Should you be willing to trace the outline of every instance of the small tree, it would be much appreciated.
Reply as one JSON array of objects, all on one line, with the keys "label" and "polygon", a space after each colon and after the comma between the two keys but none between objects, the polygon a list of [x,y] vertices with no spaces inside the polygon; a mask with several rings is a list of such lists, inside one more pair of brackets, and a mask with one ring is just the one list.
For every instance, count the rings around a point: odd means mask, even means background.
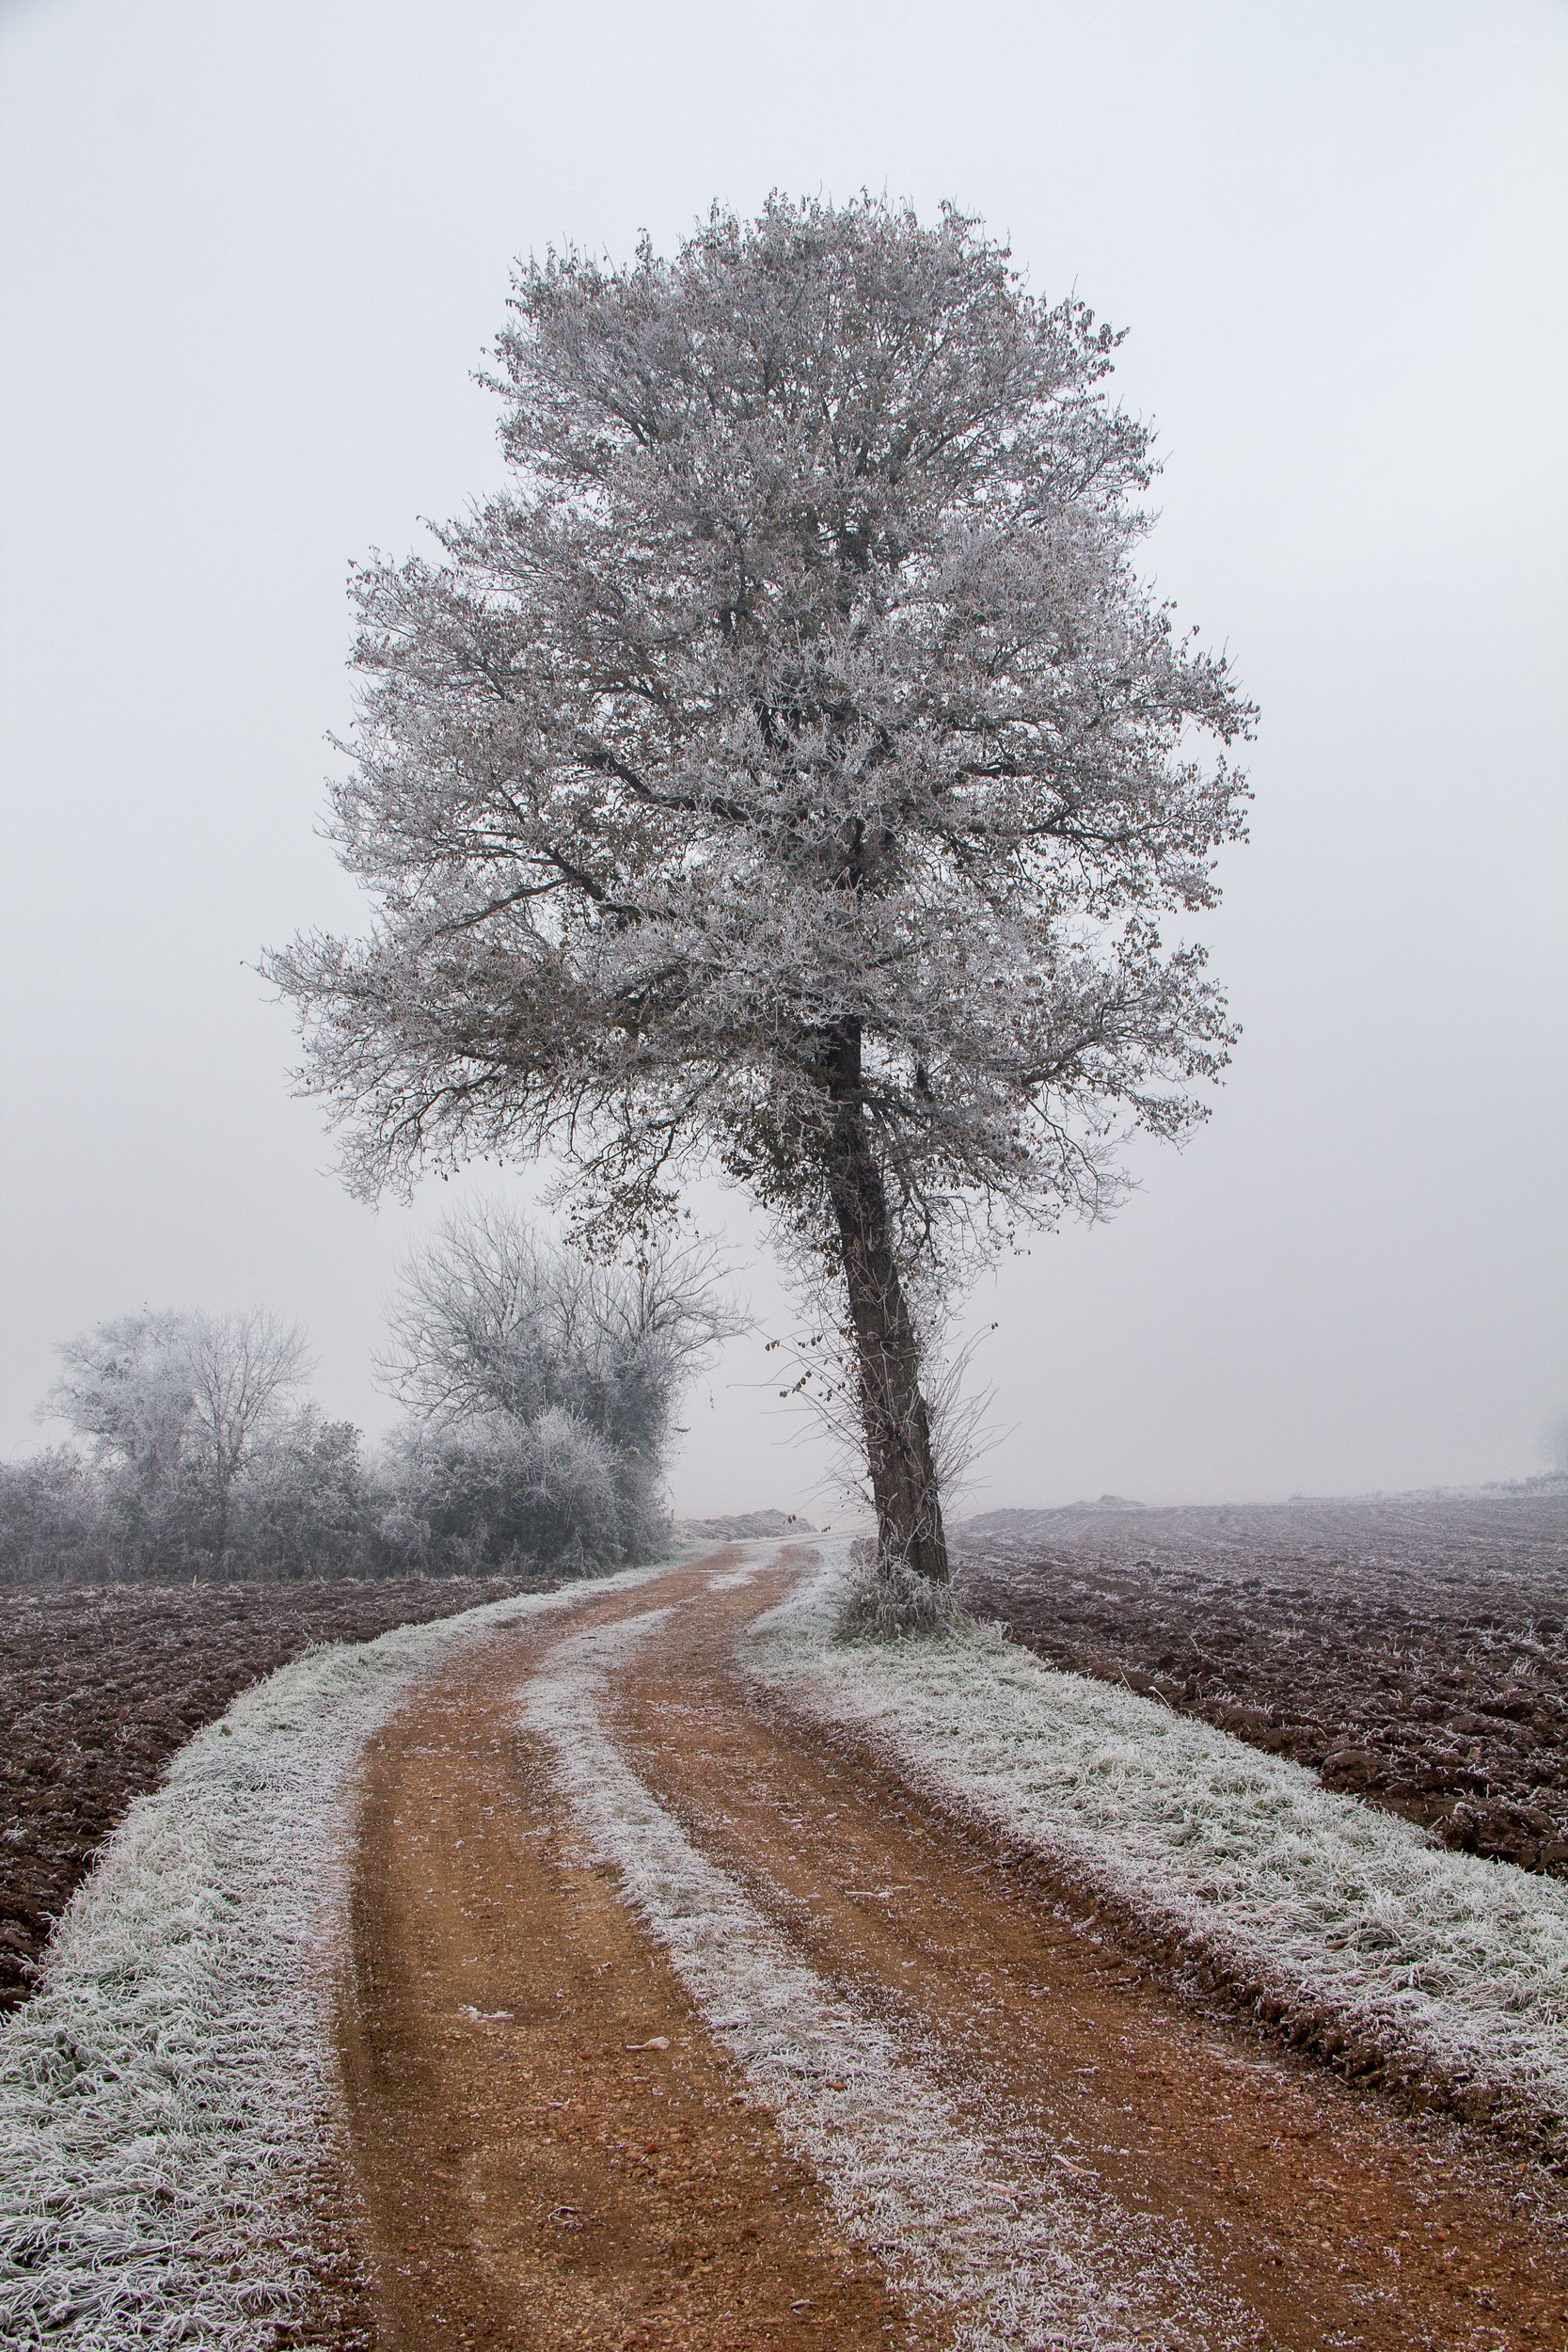
[{"label": "small tree", "polygon": [[378,1531],[386,1551],[441,1572],[478,1573],[489,1568],[545,1565],[580,1571],[650,1552],[661,1531],[638,1465],[628,1463],[586,1424],[556,1407],[523,1423],[497,1414],[453,1422],[412,1422],[393,1436],[387,1465],[388,1510]]},{"label": "small tree", "polygon": [[267,966],[302,1012],[313,1086],[347,1123],[349,1181],[368,1194],[425,1160],[562,1150],[578,1168],[583,1225],[621,1232],[660,1215],[680,1165],[716,1159],[841,1286],[884,1560],[944,1580],[947,1563],[922,1374],[921,1317],[965,1245],[1111,1197],[1114,1136],[1129,1123],[1176,1137],[1199,1115],[1190,1083],[1218,1073],[1231,1033],[1198,947],[1164,943],[1158,918],[1212,905],[1214,851],[1240,833],[1238,780],[1195,755],[1196,736],[1234,739],[1249,721],[1221,661],[1184,643],[1132,570],[1150,438],[1104,397],[1116,338],[1079,302],[1037,303],[975,223],[948,209],[933,227],[867,198],[843,207],[773,199],[753,225],[719,214],[669,262],[647,247],[624,270],[568,254],[520,269],[498,358],[513,487],[440,532],[441,560],[373,564],[358,576],[364,691],[352,771],[334,794],[341,855],[380,902],[370,939],[302,938]]},{"label": "small tree", "polygon": [[119,1531],[105,1514],[100,1484],[92,1470],[71,1447],[59,1446],[21,1461],[0,1461],[0,1582],[40,1581],[55,1578],[91,1579],[113,1576],[119,1565],[115,1538]]},{"label": "small tree", "polygon": [[235,1484],[284,1425],[286,1402],[305,1376],[309,1357],[303,1334],[262,1311],[222,1315],[176,1311],[144,1311],[102,1324],[61,1347],[62,1370],[40,1412],[65,1420],[76,1435],[91,1440],[98,1462],[114,1477],[116,1502],[130,1523],[131,1541],[144,1550],[197,1554],[223,1561],[230,1550]]},{"label": "small tree", "polygon": [[552,1559],[572,1551],[585,1561],[622,1556],[657,1539],[658,1494],[673,1414],[683,1380],[711,1343],[739,1327],[716,1295],[714,1259],[702,1244],[651,1248],[627,1265],[602,1264],[543,1239],[499,1203],[481,1203],[451,1218],[406,1261],[388,1314],[392,1346],[379,1367],[384,1382],[412,1410],[416,1425],[395,1451],[395,1478],[409,1515],[449,1538],[469,1540],[482,1522],[493,1545]]},{"label": "small tree", "polygon": [[245,1575],[292,1578],[364,1573],[372,1560],[374,1510],[357,1428],[351,1422],[326,1420],[313,1404],[305,1403],[281,1417],[248,1455],[230,1496],[229,1536],[231,1553]]},{"label": "small tree", "polygon": [[64,1420],[75,1435],[89,1439],[98,1459],[119,1467],[149,1495],[162,1489],[176,1479],[194,1399],[182,1348],[187,1319],[176,1311],[142,1311],[102,1323],[58,1348],[62,1368],[38,1415]]}]

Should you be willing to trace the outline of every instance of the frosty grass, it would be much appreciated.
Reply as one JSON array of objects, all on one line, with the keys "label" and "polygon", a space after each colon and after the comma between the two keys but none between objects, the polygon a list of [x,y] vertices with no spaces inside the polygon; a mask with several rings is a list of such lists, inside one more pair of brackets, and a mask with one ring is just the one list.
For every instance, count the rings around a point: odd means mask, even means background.
[{"label": "frosty grass", "polygon": [[1383,2054],[1403,2071],[1457,2091],[1491,2095],[1561,2143],[1568,2119],[1568,1885],[1510,1865],[1449,1851],[1420,1828],[1323,1788],[1311,1772],[1125,1689],[1050,1668],[991,1629],[974,1627],[939,1638],[881,1645],[832,1639],[848,1567],[843,1546],[828,1549],[819,1570],[752,1628],[747,1650],[752,1668],[815,1714],[862,1730],[907,1778],[1018,1848],[1038,1853],[1292,2016],[1323,2019],[1324,2034]]},{"label": "frosty grass", "polygon": [[362,1644],[314,1650],[256,1685],[177,1755],[159,1788],[135,1801],[53,1937],[40,1994],[0,2031],[0,2343],[96,2352],[180,2344],[210,2352],[249,2352],[273,2343],[277,2318],[298,2305],[309,2283],[309,2177],[330,2126],[331,2081],[325,1993],[342,1885],[341,1809],[345,1783],[365,1742],[424,1668],[471,1632],[641,1581],[660,1570],[647,1567],[546,1595],[515,1597]]}]

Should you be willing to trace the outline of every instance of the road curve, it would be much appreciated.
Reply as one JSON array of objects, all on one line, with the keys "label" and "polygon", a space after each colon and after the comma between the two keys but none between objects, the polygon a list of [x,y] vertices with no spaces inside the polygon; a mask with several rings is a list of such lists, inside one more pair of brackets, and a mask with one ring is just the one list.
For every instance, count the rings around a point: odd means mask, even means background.
[{"label": "road curve", "polygon": [[736,1657],[736,1635],[800,1570],[801,1553],[725,1550],[638,1587],[481,1636],[431,1677],[372,1742],[365,1759],[338,2042],[378,2352],[443,2347],[1164,2347],[1164,2352],[1511,2352],[1568,2342],[1568,2248],[1528,2169],[1199,2012],[1093,1932],[1071,1886],[1012,1874],[866,1753],[761,1697]]}]

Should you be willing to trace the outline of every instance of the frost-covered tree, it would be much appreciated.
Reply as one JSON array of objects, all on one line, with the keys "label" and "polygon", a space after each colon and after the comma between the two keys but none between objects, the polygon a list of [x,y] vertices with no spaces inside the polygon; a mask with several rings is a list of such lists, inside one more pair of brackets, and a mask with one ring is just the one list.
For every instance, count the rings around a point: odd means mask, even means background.
[{"label": "frost-covered tree", "polygon": [[309,1368],[304,1335],[262,1311],[219,1315],[180,1311],[145,1311],[99,1325],[61,1347],[62,1371],[41,1409],[90,1441],[98,1465],[114,1475],[115,1496],[147,1549],[176,1549],[222,1561],[230,1551],[235,1485],[286,1429],[289,1402]]},{"label": "frost-covered tree", "polygon": [[92,1579],[112,1575],[119,1564],[117,1542],[119,1529],[104,1507],[100,1483],[89,1464],[71,1446],[58,1446],[18,1461],[0,1461],[0,1582],[41,1581],[54,1578]]},{"label": "frost-covered tree", "polygon": [[651,1553],[665,1531],[643,1466],[618,1454],[597,1433],[570,1413],[552,1407],[525,1422],[499,1413],[430,1422],[411,1422],[393,1436],[385,1470],[388,1503],[377,1533],[388,1554],[422,1569],[468,1574],[513,1565],[564,1567],[577,1572]]},{"label": "frost-covered tree", "polygon": [[660,1214],[679,1169],[706,1160],[740,1181],[841,1285],[884,1558],[942,1580],[947,1565],[922,1375],[920,1307],[967,1246],[1108,1199],[1116,1136],[1132,1125],[1177,1137],[1199,1113],[1191,1087],[1220,1070],[1231,1031],[1197,946],[1164,941],[1160,921],[1213,904],[1215,850],[1239,834],[1240,787],[1222,753],[1249,720],[1221,661],[1182,638],[1133,569],[1150,437],[1105,395],[1116,339],[1082,304],[1034,299],[978,224],[949,209],[931,226],[871,198],[842,206],[774,199],[752,224],[719,213],[675,254],[614,268],[570,252],[520,269],[498,354],[509,487],[440,532],[437,560],[375,564],[359,575],[361,704],[352,771],[335,790],[341,856],[379,903],[368,939],[302,938],[268,964],[303,1016],[312,1085],[346,1123],[350,1181],[368,1194],[423,1161],[561,1151],[578,1166],[582,1222],[622,1232]]},{"label": "frost-covered tree", "polygon": [[251,1451],[230,1492],[227,1533],[233,1559],[244,1575],[295,1578],[366,1572],[374,1558],[375,1496],[363,1460],[360,1433],[351,1422],[327,1420],[312,1402],[292,1406]]},{"label": "frost-covered tree", "polygon": [[377,1366],[385,1385],[423,1419],[451,1419],[499,1413],[516,1422],[533,1421],[551,1407],[571,1413],[618,1448],[655,1459],[661,1455],[682,1381],[709,1346],[739,1327],[716,1292],[714,1257],[702,1244],[651,1248],[627,1264],[602,1264],[537,1234],[522,1217],[498,1202],[479,1202],[452,1216],[405,1261],[388,1311],[389,1348]]},{"label": "frost-covered tree", "polygon": [[175,1477],[194,1403],[183,1346],[187,1318],[177,1311],[144,1311],[102,1323],[60,1346],[61,1370],[39,1414],[65,1421],[76,1436],[89,1439],[96,1458],[121,1466],[150,1491]]},{"label": "frost-covered tree", "polygon": [[716,1292],[713,1256],[702,1244],[653,1247],[625,1264],[603,1264],[543,1237],[507,1207],[489,1201],[455,1215],[407,1259],[388,1314],[391,1344],[379,1368],[384,1383],[411,1411],[414,1422],[393,1451],[393,1480],[405,1518],[427,1525],[437,1542],[488,1542],[493,1551],[521,1550],[550,1561],[568,1553],[584,1562],[619,1558],[657,1541],[661,1512],[657,1497],[673,1410],[687,1375],[711,1343],[739,1327]]}]

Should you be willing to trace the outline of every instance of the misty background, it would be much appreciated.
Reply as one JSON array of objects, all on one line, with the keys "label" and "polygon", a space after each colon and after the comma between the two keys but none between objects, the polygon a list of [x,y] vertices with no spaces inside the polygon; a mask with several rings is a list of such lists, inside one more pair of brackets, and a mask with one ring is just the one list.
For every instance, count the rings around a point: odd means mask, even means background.
[{"label": "misty background", "polygon": [[[314,831],[349,699],[346,565],[481,497],[500,476],[493,401],[470,381],[501,321],[512,256],[571,240],[625,259],[643,227],[668,249],[715,198],[749,213],[771,188],[957,201],[1007,237],[1037,293],[1076,292],[1129,333],[1116,381],[1123,402],[1156,421],[1165,465],[1146,566],[1262,704],[1253,846],[1229,859],[1227,905],[1206,932],[1245,1032],[1210,1125],[1183,1153],[1140,1150],[1137,1191],[1112,1224],[1039,1238],[973,1299],[1003,1440],[982,1465],[976,1504],[1046,1503],[1111,1490],[1154,1502],[1346,1492],[1529,1474],[1544,1422],[1568,1402],[1563,577],[1568,9],[1551,0],[1197,0],[799,6],[282,0],[247,11],[181,0],[0,0],[0,737],[5,763],[1,1451],[32,1448],[58,1340],[135,1306],[267,1307],[309,1327],[323,1406],[378,1431],[394,1414],[370,1375],[398,1261],[466,1192],[531,1189],[494,1168],[372,1212],[341,1192],[317,1106],[290,1098],[293,1027],[249,967],[301,925],[360,929],[365,910]],[[777,1407],[763,1343],[791,1321],[741,1201],[705,1185],[693,1204],[730,1241],[759,1323],[692,1391],[673,1484],[681,1512],[813,1505],[818,1451]]]}]

